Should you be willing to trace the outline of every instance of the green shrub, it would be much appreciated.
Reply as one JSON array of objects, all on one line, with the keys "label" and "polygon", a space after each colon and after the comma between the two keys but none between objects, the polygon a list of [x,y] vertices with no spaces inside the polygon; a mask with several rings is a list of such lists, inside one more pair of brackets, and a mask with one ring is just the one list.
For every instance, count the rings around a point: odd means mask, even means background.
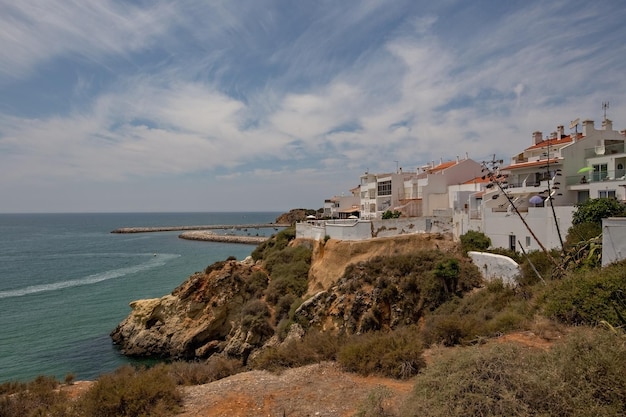
[{"label": "green shrub", "polygon": [[131,417],[148,416],[155,417],[171,415],[178,410],[183,397],[176,387],[176,381],[168,372],[166,366],[158,365],[152,368],[137,370],[129,366],[121,367],[113,373],[101,376],[95,383],[88,392],[83,395],[78,404],[84,415],[95,417]]},{"label": "green shrub", "polygon": [[397,329],[388,333],[380,332],[367,333],[353,336],[340,348],[337,357],[338,361],[346,370],[364,375],[374,374],[402,379],[409,378],[417,374],[424,365],[423,355],[423,344],[416,329],[411,327]]},{"label": "green shrub", "polygon": [[265,302],[257,299],[254,299],[247,302],[243,307],[241,313],[241,324],[242,328],[264,338],[273,335],[274,329],[269,321],[271,314],[269,308]]},{"label": "green shrub", "polygon": [[269,278],[265,272],[259,271],[254,271],[248,278],[246,282],[246,292],[253,298],[260,298],[267,287],[269,282]]},{"label": "green shrub", "polygon": [[[554,264],[545,252],[540,250],[527,252],[527,256],[522,256],[520,264],[521,273],[517,278],[518,285],[525,286],[533,285],[541,281],[533,269],[533,266],[541,276],[543,280],[551,280],[554,276]],[[553,250],[551,254],[553,258],[558,259],[560,255],[559,251]]]},{"label": "green shrub", "polygon": [[295,239],[295,225],[284,229],[274,236],[256,247],[251,254],[252,258],[256,261],[266,259],[271,253],[280,251],[287,247],[291,240]]},{"label": "green shrub", "polygon": [[276,321],[280,321],[284,318],[288,318],[290,313],[291,307],[294,302],[298,297],[291,293],[281,296],[276,304],[275,311],[275,315]]},{"label": "green shrub", "polygon": [[[429,250],[420,250],[410,254],[383,256],[375,257],[365,262],[349,265],[337,284],[339,293],[353,294],[363,290],[371,293],[376,304],[384,303],[393,305],[395,310],[399,315],[399,320],[405,324],[416,323],[429,311],[433,310],[448,300],[480,285],[482,278],[477,267],[466,258],[458,258],[439,251]],[[393,326],[387,314],[382,323],[376,312],[356,307],[350,311],[352,322],[359,323],[363,318],[365,326],[369,331]],[[372,285],[375,291],[370,291],[367,285]]]},{"label": "green shrub", "polygon": [[589,199],[582,203],[577,204],[572,219],[572,224],[577,225],[583,223],[593,223],[600,225],[603,218],[626,215],[626,206],[615,199],[609,198],[598,198],[596,199]]},{"label": "green shrub", "polygon": [[601,224],[589,222],[584,222],[571,226],[568,231],[564,244],[566,248],[570,248],[579,242],[586,241],[590,239],[598,236],[602,234],[602,228]]},{"label": "green shrub", "polygon": [[392,210],[388,210],[384,212],[383,211],[382,218],[383,220],[388,219],[393,219],[398,218],[400,217],[402,213],[401,212],[397,210],[391,211]]},{"label": "green shrub", "polygon": [[266,260],[265,264],[271,276],[271,280],[265,292],[266,298],[271,304],[276,304],[281,297],[287,294],[293,294],[298,297],[302,296],[306,292],[308,285],[308,273],[310,268],[311,258],[311,250],[306,247],[301,246],[297,247],[287,247],[279,251],[271,253]]},{"label": "green shrub", "polygon": [[623,261],[599,270],[583,271],[572,273],[562,280],[551,283],[543,298],[544,314],[565,324],[587,324],[594,325],[604,320],[614,326],[622,325],[626,314],[626,262]]},{"label": "green shrub", "polygon": [[471,230],[466,233],[460,236],[462,250],[466,253],[470,251],[484,251],[491,246],[491,241],[488,236],[481,232]]},{"label": "green shrub", "polygon": [[447,346],[473,343],[488,337],[514,330],[524,329],[528,327],[535,313],[535,309],[530,301],[510,287],[505,285],[500,281],[493,281],[483,288],[470,294],[455,298],[443,304],[430,314],[425,317],[422,334],[426,344],[441,343]]}]

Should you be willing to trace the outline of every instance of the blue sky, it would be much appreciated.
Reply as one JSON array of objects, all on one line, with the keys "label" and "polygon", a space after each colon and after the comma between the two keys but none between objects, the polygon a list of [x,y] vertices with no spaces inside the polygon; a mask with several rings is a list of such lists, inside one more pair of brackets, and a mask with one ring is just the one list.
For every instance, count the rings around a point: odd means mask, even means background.
[{"label": "blue sky", "polygon": [[392,172],[399,165],[407,171],[435,160],[468,156],[480,162],[494,154],[506,159],[530,145],[532,131],[540,130],[547,134],[577,118],[602,121],[602,102],[609,101],[608,115],[618,130],[626,127],[626,8],[621,1],[391,1],[182,0],[178,1],[50,0],[0,1],[0,212],[167,211],[282,211],[297,207],[320,208],[326,198],[349,191],[363,172]]}]

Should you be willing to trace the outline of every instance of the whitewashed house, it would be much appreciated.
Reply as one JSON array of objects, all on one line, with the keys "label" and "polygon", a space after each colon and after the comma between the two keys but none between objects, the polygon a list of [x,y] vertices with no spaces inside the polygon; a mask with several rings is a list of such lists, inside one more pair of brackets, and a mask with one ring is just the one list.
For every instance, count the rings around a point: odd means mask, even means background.
[{"label": "whitewashed house", "polygon": [[611,120],[605,119],[601,130],[595,130],[593,121],[587,120],[582,123],[582,133],[565,134],[562,125],[548,137],[543,139],[541,132],[533,132],[531,146],[513,157],[510,164],[499,168],[501,174],[508,175],[504,192],[497,187],[492,188],[482,196],[482,212],[483,231],[490,237],[493,246],[521,250],[540,250],[540,245],[520,219],[513,207],[519,212],[542,245],[547,248],[560,248],[570,226],[575,204],[590,198],[609,197],[624,200],[626,154],[624,152],[624,134],[613,130]]}]

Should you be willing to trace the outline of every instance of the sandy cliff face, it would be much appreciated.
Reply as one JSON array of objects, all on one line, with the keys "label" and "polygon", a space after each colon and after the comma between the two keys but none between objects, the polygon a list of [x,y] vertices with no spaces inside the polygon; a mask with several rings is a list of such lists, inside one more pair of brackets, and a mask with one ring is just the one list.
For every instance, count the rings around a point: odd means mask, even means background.
[{"label": "sandy cliff face", "polygon": [[[278,343],[276,334],[276,306],[265,303],[263,291],[271,277],[267,276],[260,263],[232,261],[214,264],[204,272],[194,274],[170,294],[158,299],[141,300],[131,303],[132,312],[111,334],[112,339],[127,355],[148,357],[205,358],[214,353],[223,353],[246,360],[249,355],[266,345]],[[419,282],[409,291],[402,291],[400,283],[393,281],[403,274],[390,268],[380,272],[384,283],[363,277],[369,273],[362,262],[381,256],[409,255],[425,250],[435,249],[432,262],[437,262],[444,252],[453,252],[457,246],[448,236],[423,234],[369,240],[364,242],[345,242],[329,240],[328,242],[292,241],[290,245],[305,245],[313,248],[308,289],[305,300],[296,312],[293,321],[301,324],[350,333],[418,322],[421,312]],[[419,272],[410,272],[419,279]],[[345,271],[351,263],[350,272]]]},{"label": "sandy cliff face", "polygon": [[329,240],[325,243],[317,241],[314,249],[309,277],[308,295],[314,295],[320,291],[329,289],[343,274],[348,265],[368,260],[378,256],[388,256],[412,253],[418,250],[431,249],[436,249],[444,251],[454,251],[457,246],[450,235],[432,234],[408,234],[395,237],[370,239],[365,241],[347,241]]}]

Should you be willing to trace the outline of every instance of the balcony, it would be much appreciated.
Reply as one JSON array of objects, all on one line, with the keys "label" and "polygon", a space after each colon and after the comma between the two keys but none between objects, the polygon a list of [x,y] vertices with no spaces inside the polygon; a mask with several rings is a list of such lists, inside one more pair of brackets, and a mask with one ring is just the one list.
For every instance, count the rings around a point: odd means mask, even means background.
[{"label": "balcony", "polygon": [[[626,180],[626,169],[620,169],[622,170],[617,170],[597,171],[580,174],[573,176],[566,176],[566,185],[573,185],[598,182],[616,181]],[[586,178],[584,182],[582,181],[583,177]]]},{"label": "balcony", "polygon": [[592,158],[601,156],[606,155],[614,154],[625,153],[625,147],[624,143],[616,143],[618,144],[603,145],[585,149],[585,158]]}]

